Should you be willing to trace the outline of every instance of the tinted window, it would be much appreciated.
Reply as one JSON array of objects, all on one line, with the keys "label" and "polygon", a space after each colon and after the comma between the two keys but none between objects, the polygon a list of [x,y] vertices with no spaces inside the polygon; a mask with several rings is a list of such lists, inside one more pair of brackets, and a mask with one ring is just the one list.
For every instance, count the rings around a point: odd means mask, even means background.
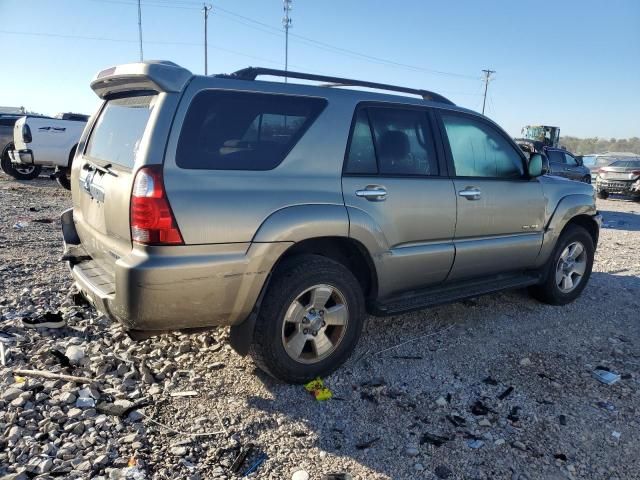
[{"label": "tinted window", "polygon": [[93,129],[86,151],[86,156],[130,167],[134,165],[136,155],[147,123],[154,105],[155,95],[148,95],[119,98],[108,100]]},{"label": "tinted window", "polygon": [[428,126],[426,112],[419,110],[415,110],[391,108],[369,108],[368,112],[373,132],[380,174],[415,175],[438,175],[438,168],[433,143]]},{"label": "tinted window", "polygon": [[550,162],[555,163],[565,163],[565,160],[563,152],[556,150],[547,150],[546,152]]},{"label": "tinted window", "polygon": [[345,170],[346,173],[364,174],[377,174],[377,168],[375,152],[372,135],[366,110],[362,109],[357,113],[350,143],[349,151],[347,157],[347,164]]},{"label": "tinted window", "polygon": [[480,120],[471,117],[447,114],[443,114],[442,117],[445,127],[457,176],[472,177],[517,178],[523,176],[523,168],[522,159],[516,150],[497,130]]},{"label": "tinted window", "polygon": [[268,170],[277,166],[285,157],[327,103],[323,99],[266,94],[212,91],[203,91],[196,96],[190,106],[185,119],[178,144],[176,160],[179,167],[193,169],[260,170]]},{"label": "tinted window", "polygon": [[577,165],[577,161],[576,160],[572,155],[565,153],[564,152],[564,157],[565,163],[571,166],[575,166]]}]

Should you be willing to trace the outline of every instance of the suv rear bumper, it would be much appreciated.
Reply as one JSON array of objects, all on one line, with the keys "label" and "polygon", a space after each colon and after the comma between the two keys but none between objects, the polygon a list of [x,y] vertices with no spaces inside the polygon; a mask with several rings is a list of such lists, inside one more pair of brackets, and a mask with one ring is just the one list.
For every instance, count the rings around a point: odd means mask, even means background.
[{"label": "suv rear bumper", "polygon": [[239,324],[247,318],[253,309],[268,275],[279,257],[292,244],[287,242],[269,243],[149,247],[143,250],[134,247],[129,255],[119,258],[115,263],[114,273],[106,271],[85,250],[78,236],[73,219],[73,210],[69,209],[61,215],[65,252],[62,259],[67,262],[77,286],[90,303],[112,320],[120,322],[128,330],[154,332]]},{"label": "suv rear bumper", "polygon": [[11,150],[8,152],[10,160],[14,163],[33,165],[34,163],[34,158],[32,150],[28,149],[22,150]]}]

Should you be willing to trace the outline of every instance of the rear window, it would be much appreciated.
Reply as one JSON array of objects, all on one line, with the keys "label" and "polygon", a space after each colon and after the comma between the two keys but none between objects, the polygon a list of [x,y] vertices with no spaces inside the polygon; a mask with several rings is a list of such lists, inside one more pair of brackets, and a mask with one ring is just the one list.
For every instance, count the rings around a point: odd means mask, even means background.
[{"label": "rear window", "polygon": [[156,95],[143,95],[118,98],[108,100],[91,133],[86,151],[86,155],[92,158],[129,167],[133,167],[139,146],[155,102]]},{"label": "rear window", "polygon": [[269,170],[275,168],[282,161],[322,110],[326,104],[325,99],[284,95],[238,92],[209,91],[200,92],[191,103],[184,122],[178,144],[176,162],[179,167],[189,169],[233,170]]}]

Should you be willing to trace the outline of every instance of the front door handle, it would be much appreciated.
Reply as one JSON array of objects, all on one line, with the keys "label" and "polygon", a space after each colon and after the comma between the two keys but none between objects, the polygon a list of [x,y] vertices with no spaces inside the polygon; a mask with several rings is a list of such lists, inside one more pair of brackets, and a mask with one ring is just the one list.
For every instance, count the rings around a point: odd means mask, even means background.
[{"label": "front door handle", "polygon": [[375,185],[370,185],[363,189],[355,191],[356,196],[366,199],[370,201],[384,201],[387,196],[387,192],[385,188],[381,186]]},{"label": "front door handle", "polygon": [[465,189],[461,190],[458,192],[459,196],[466,198],[468,200],[479,200],[481,197],[481,190],[476,187],[466,187]]}]

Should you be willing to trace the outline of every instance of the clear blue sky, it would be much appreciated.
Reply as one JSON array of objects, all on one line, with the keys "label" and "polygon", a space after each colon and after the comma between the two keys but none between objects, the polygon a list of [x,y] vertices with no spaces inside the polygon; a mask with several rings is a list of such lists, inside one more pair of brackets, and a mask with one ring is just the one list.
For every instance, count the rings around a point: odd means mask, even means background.
[{"label": "clear blue sky", "polygon": [[[425,0],[294,0],[292,35],[290,39],[290,68],[431,89],[448,96],[459,105],[480,111],[482,103],[481,69],[488,68],[498,71],[489,87],[486,113],[514,136],[524,124],[539,123],[561,126],[563,135],[617,137],[640,136],[640,0],[487,1],[463,0],[446,2]],[[137,0],[0,0],[0,43],[4,58],[0,78],[0,106],[21,106],[47,114],[63,111],[93,112],[98,101],[88,84],[97,71],[114,64],[138,61]],[[209,20],[209,72],[229,72],[249,65],[284,66],[284,35],[281,28],[282,0],[215,0]],[[144,51],[145,59],[169,59],[198,73],[203,73],[202,24],[201,2],[193,0],[142,0]],[[463,76],[438,74],[434,71],[455,73]],[[367,58],[350,52],[382,59]]]}]

